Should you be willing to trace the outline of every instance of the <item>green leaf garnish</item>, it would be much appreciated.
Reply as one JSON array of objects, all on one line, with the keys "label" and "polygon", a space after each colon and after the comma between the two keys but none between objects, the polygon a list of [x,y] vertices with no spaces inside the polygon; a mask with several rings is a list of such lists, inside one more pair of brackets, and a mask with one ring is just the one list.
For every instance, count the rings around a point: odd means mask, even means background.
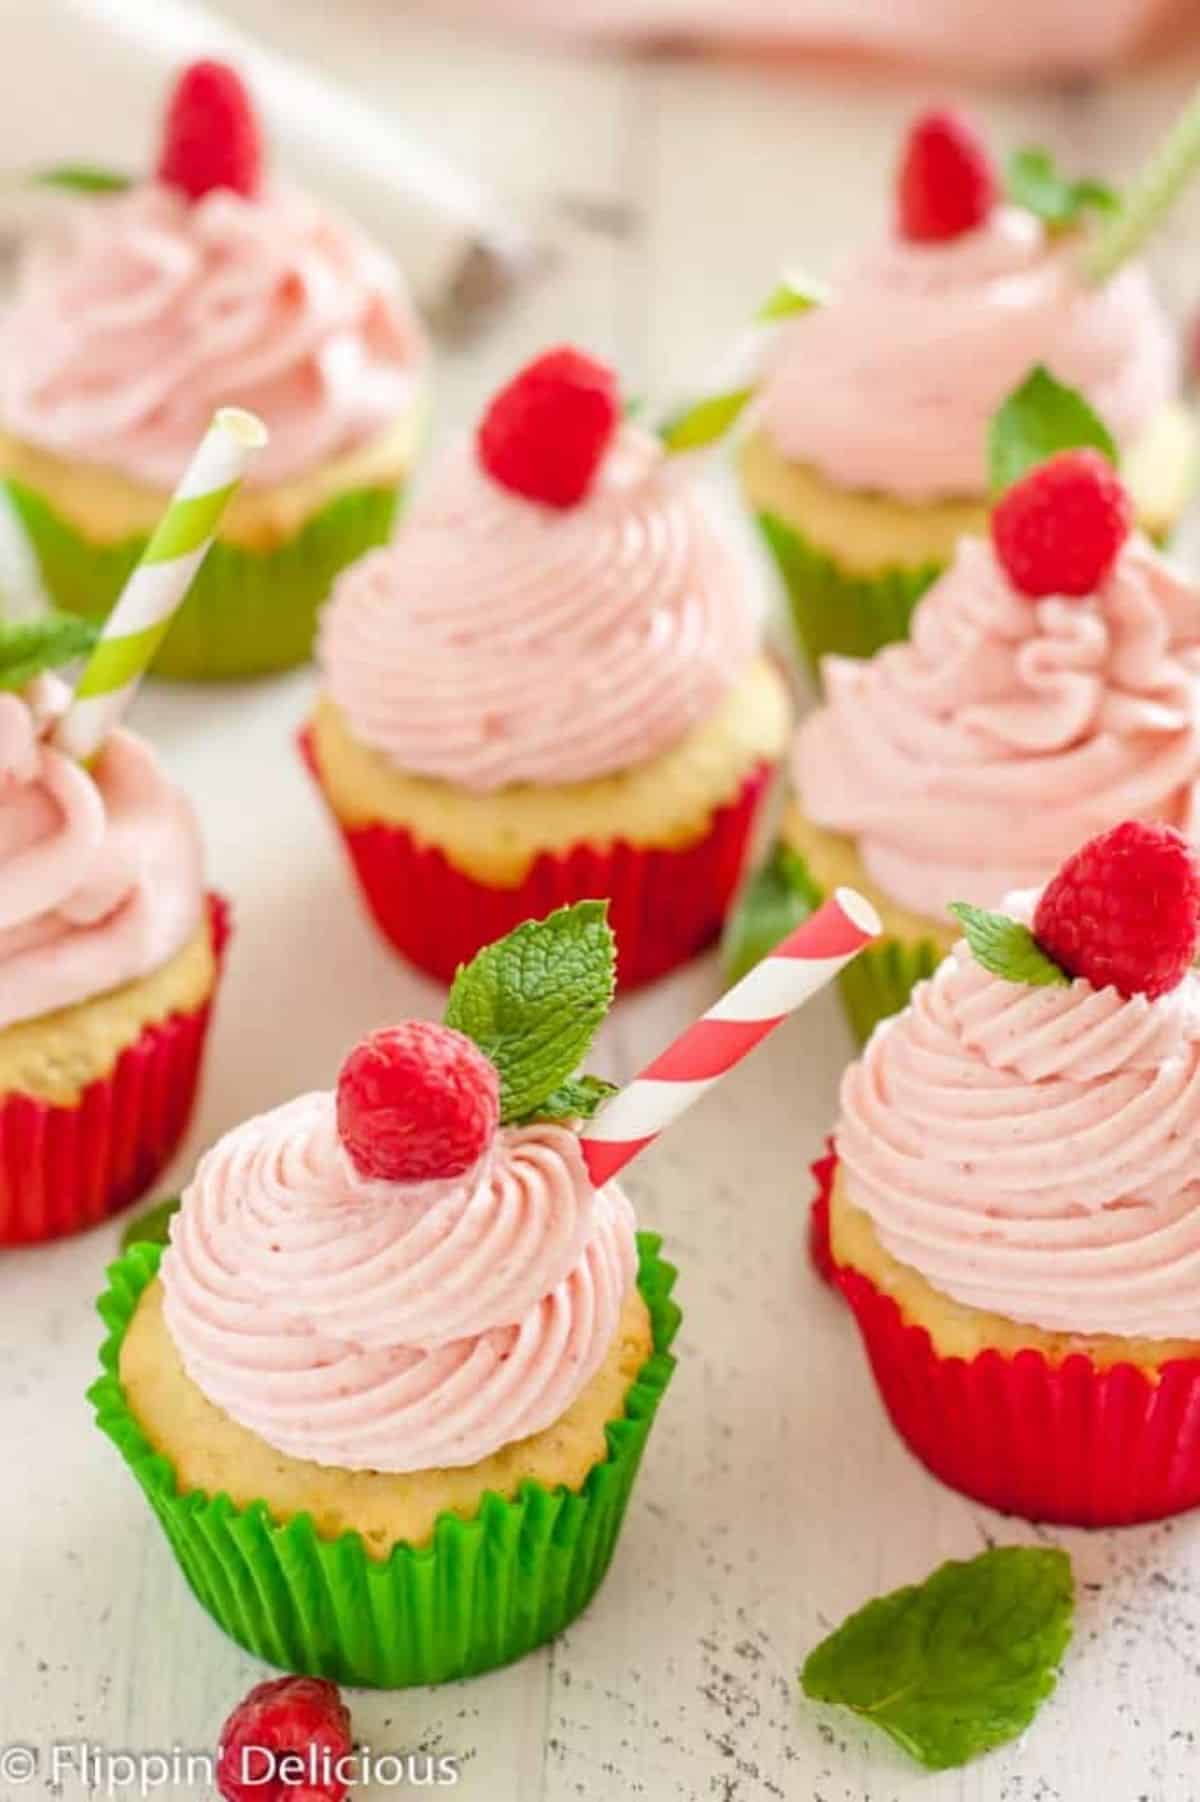
[{"label": "green leaf garnish", "polygon": [[37,619],[19,622],[0,622],[0,690],[18,690],[43,671],[59,668],[88,653],[98,638],[98,626],[83,619],[66,613],[52,613]]},{"label": "green leaf garnish", "polygon": [[[615,988],[615,941],[607,920],[608,902],[590,899],[558,910],[541,921],[528,921],[486,948],[457,972],[448,1000],[445,1023],[469,1035],[497,1067],[500,1076],[501,1118],[506,1123],[544,1117],[543,1110],[564,1091],[610,1006]],[[585,1078],[580,1085],[571,1085],[565,1105],[573,1114],[581,1101],[597,1107],[602,1098]]]},{"label": "green leaf garnish", "polygon": [[755,316],[756,321],[766,323],[794,316],[825,304],[827,297],[825,290],[816,285],[802,285],[797,281],[783,279],[760,306]]},{"label": "green leaf garnish", "polygon": [[527,1119],[548,1120],[590,1119],[610,1096],[617,1092],[617,1085],[595,1076],[582,1075],[566,1080],[541,1102]]},{"label": "green leaf garnish", "polygon": [[1119,198],[1111,187],[1092,179],[1071,180],[1059,172],[1050,153],[1042,147],[1031,146],[1017,150],[1008,161],[1005,184],[1008,199],[1035,214],[1053,230],[1062,230],[1075,224],[1087,210],[1111,213],[1119,209]]},{"label": "green leaf garnish", "polygon": [[1040,947],[1027,926],[1007,916],[961,903],[950,903],[949,911],[961,922],[968,945],[976,961],[988,971],[1008,981],[1033,986],[1068,986],[1071,979]]},{"label": "green leaf garnish", "polygon": [[723,394],[708,396],[678,411],[659,426],[659,436],[668,452],[676,453],[703,448],[722,439],[733,426],[752,397],[754,390],[750,385]]},{"label": "green leaf garnish", "polygon": [[1115,465],[1118,460],[1118,449],[1106,426],[1082,395],[1057,381],[1046,368],[1038,364],[1002,404],[990,422],[988,441],[990,475],[993,494],[1000,495],[1030,470],[1061,450],[1088,447],[1096,448]]},{"label": "green leaf garnish", "polygon": [[123,191],[132,186],[132,178],[124,173],[88,165],[62,165],[34,172],[29,179],[36,185],[56,187],[86,193],[111,193]]},{"label": "green leaf garnish", "polygon": [[170,1221],[179,1210],[181,1203],[180,1197],[174,1196],[158,1203],[138,1215],[128,1223],[121,1237],[120,1245],[123,1253],[136,1244],[145,1243],[155,1245],[167,1245]]},{"label": "green leaf garnish", "polygon": [[928,1769],[955,1767],[1021,1734],[1055,1686],[1057,1668],[1071,1637],[1074,1591],[1070,1561],[1062,1550],[1043,1547],[996,1547],[971,1560],[946,1562],[919,1586],[909,1586],[872,1601],[851,1616],[810,1654],[801,1673],[802,1690],[810,1699],[844,1705],[877,1724]]},{"label": "green leaf garnish", "polygon": [[722,943],[723,962],[728,981],[738,981],[820,905],[822,894],[813,881],[803,857],[779,839],[764,862],[747,883],[727,923]]}]

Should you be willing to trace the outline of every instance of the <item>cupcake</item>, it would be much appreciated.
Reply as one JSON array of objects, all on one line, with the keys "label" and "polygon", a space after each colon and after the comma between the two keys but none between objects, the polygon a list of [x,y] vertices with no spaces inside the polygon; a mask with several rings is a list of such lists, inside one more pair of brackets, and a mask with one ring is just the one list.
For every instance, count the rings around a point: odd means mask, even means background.
[{"label": "cupcake", "polygon": [[82,622],[49,620],[25,627],[0,627],[0,1160],[0,1246],[52,1239],[93,1225],[142,1195],[161,1174],[183,1134],[192,1108],[227,929],[224,906],[204,891],[201,844],[193,811],[143,739],[114,730],[89,768],[56,749],[53,732],[70,695],[52,667],[79,652],[88,633]]},{"label": "cupcake", "polygon": [[786,743],[789,710],[784,682],[760,650],[756,608],[743,570],[686,467],[620,411],[613,372],[573,349],[541,356],[494,399],[472,441],[448,449],[416,497],[393,545],[371,553],[340,578],[319,629],[320,698],[303,742],[372,913],[383,934],[411,961],[444,981],[483,944],[527,917],[590,894],[609,896],[624,988],[658,976],[708,945],[720,928],[770,770]]},{"label": "cupcake", "polygon": [[650,1426],[674,1364],[668,1350],[680,1317],[668,1296],[674,1276],[617,1187],[591,1185],[575,1128],[608,1085],[571,1075],[612,995],[613,947],[602,904],[591,902],[526,925],[458,974],[447,1015],[469,1030],[418,1021],[375,1033],[350,1052],[333,1091],[306,1095],[233,1130],[203,1158],[162,1248],[137,1244],[115,1265],[101,1310],[111,1330],[93,1399],[100,1419],[145,1491],[199,1600],[239,1644],[295,1672],[384,1687],[441,1682],[510,1662],[558,1632],[586,1606],[606,1571]]},{"label": "cupcake", "polygon": [[910,641],[887,646],[866,661],[830,656],[823,663],[825,701],[797,730],[791,761],[793,792],[782,825],[783,869],[768,870],[765,881],[788,887],[797,918],[835,885],[851,883],[869,896],[884,921],[885,936],[843,972],[840,987],[852,1027],[863,1042],[877,1021],[902,1007],[915,981],[931,974],[954,940],[944,911],[953,898],[995,908],[1009,890],[1041,887],[1080,840],[1131,815],[1161,821],[1195,837],[1200,766],[1200,595],[1141,534],[1129,530],[1131,503],[1109,464],[1093,449],[1060,452],[1015,483],[995,508],[990,538],[963,537],[948,568],[916,606]]},{"label": "cupcake", "polygon": [[124,584],[217,405],[242,404],[266,421],[272,442],[222,521],[220,535],[156,660],[157,673],[186,679],[251,676],[302,662],[310,653],[317,610],[339,568],[386,537],[419,434],[425,348],[397,270],[388,256],[348,222],[286,183],[268,180],[252,105],[231,68],[202,62],[184,72],[172,100],[155,177],[73,199],[57,231],[36,241],[20,266],[15,298],[0,322],[0,473],[30,540],[46,590],[59,607],[102,618]]},{"label": "cupcake", "polygon": [[952,559],[959,537],[983,529],[988,497],[987,431],[998,404],[1033,364],[1046,364],[1058,379],[1082,391],[1115,431],[1141,523],[1154,538],[1167,535],[1189,499],[1195,463],[1195,433],[1181,405],[1174,338],[1142,266],[1130,263],[1100,286],[1087,286],[1078,270],[1079,224],[1087,209],[1113,200],[1097,183],[1063,181],[1041,152],[1015,158],[1006,199],[973,127],[955,115],[929,114],[915,122],[904,153],[890,232],[845,267],[832,298],[784,324],[768,361],[741,456],[742,487],[786,584],[800,643],[814,669],[824,652],[864,656],[907,634],[913,603]]},{"label": "cupcake", "polygon": [[882,1397],[902,1438],[942,1481],[987,1504],[1028,1517],[1098,1526],[1155,1518],[1200,1504],[1200,1311],[1194,1274],[1200,1250],[1200,977],[1195,968],[1200,881],[1194,850],[1172,828],[1129,821],[1083,846],[1040,893],[1009,897],[1003,914],[963,907],[966,934],[899,1016],[882,1024],[843,1080],[834,1158],[819,1167],[835,1279],[852,1306]]}]

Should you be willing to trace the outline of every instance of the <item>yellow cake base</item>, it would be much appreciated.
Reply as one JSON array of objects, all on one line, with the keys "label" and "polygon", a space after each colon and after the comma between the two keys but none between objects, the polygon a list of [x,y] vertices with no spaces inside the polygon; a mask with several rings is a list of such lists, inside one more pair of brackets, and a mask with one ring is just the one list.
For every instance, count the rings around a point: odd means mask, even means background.
[{"label": "yellow cake base", "polygon": [[207,916],[185,945],[168,963],[149,975],[81,1003],[0,1029],[0,1093],[20,1092],[59,1106],[74,1105],[88,1084],[109,1075],[121,1055],[147,1027],[165,1021],[173,1014],[198,1010],[215,990],[217,968]]},{"label": "yellow cake base", "polygon": [[[415,401],[407,413],[376,440],[288,481],[263,489],[244,486],[232,500],[220,523],[221,541],[255,552],[268,552],[293,539],[308,519],[341,494],[372,487],[393,488],[403,483],[415,459],[424,428],[425,406]],[[115,545],[131,537],[148,534],[159,522],[169,497],[162,491],[136,482],[102,466],[62,458],[0,432],[0,479],[14,479],[34,492],[85,538],[98,545]]]},{"label": "yellow cake base", "polygon": [[869,898],[880,917],[884,936],[909,944],[930,940],[946,953],[961,935],[950,916],[943,922],[908,911],[890,899],[868,876],[853,840],[811,824],[794,800],[788,804],[781,827],[781,836],[786,844],[803,857],[815,882],[826,894],[839,886],[850,886]]},{"label": "yellow cake base", "polygon": [[153,1447],[171,1461],[181,1493],[227,1494],[239,1510],[261,1499],[279,1525],[302,1512],[310,1515],[318,1535],[331,1541],[350,1529],[360,1533],[371,1557],[383,1560],[402,1541],[418,1547],[430,1542],[438,1516],[447,1511],[471,1519],[487,1491],[512,1500],[525,1481],[580,1490],[591,1468],[607,1456],[606,1423],[622,1418],[626,1395],[654,1348],[649,1311],[637,1288],[628,1296],[611,1349],[600,1370],[563,1416],[550,1427],[471,1466],[399,1474],[328,1467],[282,1454],[213,1405],[187,1376],[165,1324],[161,1283],[156,1278],[143,1293],[122,1344],[118,1369],[127,1404]]},{"label": "yellow cake base", "polygon": [[[746,438],[739,457],[743,492],[752,512],[773,514],[854,577],[872,577],[896,568],[913,569],[949,563],[960,535],[986,533],[989,507],[985,496],[913,504],[881,493],[851,490],[834,485],[812,465],[786,460],[762,429]],[[1151,536],[1162,539],[1171,533],[1195,493],[1197,470],[1197,434],[1191,413],[1180,404],[1165,409],[1140,443],[1126,453],[1123,475],[1136,503],[1140,523]]]},{"label": "yellow cake base", "polygon": [[601,847],[620,840],[645,848],[678,849],[704,837],[715,811],[733,798],[755,766],[781,757],[790,732],[791,712],[786,686],[776,667],[762,657],[751,666],[714,715],[663,754],[633,768],[591,781],[557,786],[516,785],[492,793],[476,793],[436,779],[406,774],[385,757],[354,740],[340,711],[326,695],[319,700],[313,719],[313,748],[326,796],[343,826],[388,825],[405,829],[424,844],[438,848],[458,869],[493,887],[518,886],[541,853],[560,853],[581,842]]},{"label": "yellow cake base", "polygon": [[1056,1365],[1077,1354],[1084,1354],[1099,1368],[1131,1363],[1153,1378],[1169,1360],[1200,1357],[1200,1341],[1132,1338],[1115,1335],[1085,1335],[1046,1331],[999,1314],[961,1304],[931,1285],[918,1271],[893,1257],[881,1243],[869,1215],[848,1200],[842,1167],[838,1167],[830,1199],[830,1244],[835,1265],[860,1272],[879,1290],[896,1301],[905,1323],[926,1329],[939,1357],[970,1359],[990,1349],[1009,1357],[1029,1348]]}]

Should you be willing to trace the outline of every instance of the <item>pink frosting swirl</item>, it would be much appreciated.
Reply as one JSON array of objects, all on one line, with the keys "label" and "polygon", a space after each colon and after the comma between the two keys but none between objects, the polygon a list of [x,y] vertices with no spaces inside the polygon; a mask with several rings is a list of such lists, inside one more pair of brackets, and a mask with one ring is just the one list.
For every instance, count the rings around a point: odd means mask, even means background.
[{"label": "pink frosting swirl", "polygon": [[594,1375],[608,1352],[637,1269],[633,1214],[618,1188],[592,1189],[574,1132],[551,1123],[503,1130],[476,1170],[454,1181],[402,1185],[361,1179],[338,1143],[334,1095],[322,1092],[301,1097],[234,1130],[203,1158],[175,1221],[162,1269],[168,1325],[189,1376],[215,1405],[285,1454],[343,1468],[403,1471],[469,1465],[557,1420]]},{"label": "pink frosting swirl", "polygon": [[43,676],[21,694],[0,692],[0,1028],[81,1002],[157,970],[180,949],[199,924],[203,901],[202,855],[197,826],[188,802],[164,775],[150,747],[131,733],[114,732],[91,772],[52,747],[48,732],[64,707],[67,691],[57,679]]},{"label": "pink frosting swirl", "polygon": [[1200,597],[1143,539],[1130,539],[1101,590],[1089,598],[1032,601],[1013,590],[986,541],[963,539],[954,562],[917,605],[910,642],[887,647],[867,661],[828,657],[823,668],[828,702],[801,724],[792,769],[801,803],[812,821],[856,838],[868,874],[893,901],[928,917],[940,917],[952,899],[994,907],[1009,889],[1039,886],[1087,838],[1129,817],[1154,818],[1197,837],[1197,784],[1200,777]]},{"label": "pink frosting swirl", "polygon": [[[851,1201],[868,1212],[886,1249],[959,1301],[1052,1331],[1200,1339],[1200,976],[1190,973],[1177,989],[1153,1001],[1076,980],[1066,987],[1031,988],[983,971],[961,941],[930,980],[918,985],[905,1012],[881,1026],[843,1080],[837,1142]],[[1028,921],[1033,913],[1027,895],[1007,909]]]},{"label": "pink frosting swirl", "polygon": [[393,546],[372,553],[340,578],[322,623],[319,654],[329,691],[358,739],[405,769],[483,792],[518,782],[572,783],[627,768],[671,746],[716,709],[755,652],[756,622],[737,557],[713,524],[689,476],[647,433],[627,425],[619,433],[588,498],[562,512],[530,502],[494,483],[465,444],[446,456],[414,503]]},{"label": "pink frosting swirl", "polygon": [[13,435],[49,451],[105,466],[160,489],[172,489],[217,405],[240,404],[263,416],[273,435],[247,480],[272,485],[355,447],[385,430],[410,400],[424,348],[394,264],[353,227],[292,188],[273,188],[255,201],[217,190],[194,205],[166,186],[148,184],[70,208],[62,235],[37,242],[22,264],[16,297],[0,327],[0,418]]},{"label": "pink frosting swirl", "polygon": [[813,464],[841,487],[880,491],[912,501],[987,492],[986,437],[990,416],[1035,363],[1046,363],[1060,380],[1084,392],[1122,444],[1134,441],[1176,390],[1176,362],[1171,333],[1143,268],[1130,264],[1099,289],[1088,286],[1075,274],[1076,243],[1055,244],[1032,213],[1001,206],[979,229],[945,244],[917,244],[892,237],[872,247],[849,266],[831,302],[800,317],[786,329],[764,384],[760,412],[766,430],[786,458]]}]

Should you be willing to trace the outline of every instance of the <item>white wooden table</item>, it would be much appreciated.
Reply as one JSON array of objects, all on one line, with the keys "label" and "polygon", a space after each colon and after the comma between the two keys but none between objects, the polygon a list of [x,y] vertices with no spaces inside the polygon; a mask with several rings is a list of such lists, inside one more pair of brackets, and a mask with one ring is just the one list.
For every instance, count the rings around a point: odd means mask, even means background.
[{"label": "white wooden table", "polygon": [[[377,1752],[427,1749],[460,1756],[463,1802],[772,1802],[1193,1802],[1200,1787],[1200,1519],[1114,1535],[1046,1534],[990,1514],[941,1488],[908,1457],[885,1425],[846,1313],[809,1273],[803,1249],[809,1164],[829,1123],[849,1039],[828,997],[771,1042],[635,1168],[628,1182],[644,1224],[660,1229],[682,1271],[680,1360],[610,1578],[587,1615],[554,1645],[510,1670],[445,1690],[352,1697],[358,1735]],[[378,0],[242,0],[230,10],[360,84],[463,162],[480,165],[557,244],[556,269],[496,331],[442,371],[446,416],[465,420],[490,382],[552,338],[573,337],[617,358],[631,391],[664,395],[687,385],[746,316],[785,257],[820,275],[877,211],[901,121],[931,90],[881,78],[599,60],[574,62],[546,50],[467,41]],[[81,1240],[0,1261],[0,1620],[6,1652],[0,1691],[0,1738],[43,1748],[43,1772],[25,1791],[0,1780],[0,1802],[48,1792],[45,1747],[82,1737],[109,1747],[209,1749],[225,1712],[264,1671],[223,1637],[193,1601],[143,1501],[83,1403],[100,1335],[91,1304],[120,1231],[116,1224]],[[238,930],[204,1098],[179,1175],[202,1145],[246,1114],[331,1079],[341,1053],[364,1027],[440,1007],[439,993],[395,963],[371,936],[290,741],[312,687],[305,675],[242,690],[147,692],[138,717],[201,807],[216,880],[237,898]],[[995,1539],[1051,1538],[1070,1547],[1080,1585],[1079,1623],[1058,1693],[1023,1741],[958,1774],[926,1777],[852,1718],[803,1703],[794,1676],[808,1648],[855,1604]],[[1001,140],[1047,139],[1078,163],[1121,173],[1186,89],[1186,70],[1130,78],[1118,91],[985,97],[983,108]],[[715,995],[719,977],[711,959],[615,1011],[596,1062],[626,1076]],[[1199,202],[1157,260],[1173,305],[1200,299]]]}]

